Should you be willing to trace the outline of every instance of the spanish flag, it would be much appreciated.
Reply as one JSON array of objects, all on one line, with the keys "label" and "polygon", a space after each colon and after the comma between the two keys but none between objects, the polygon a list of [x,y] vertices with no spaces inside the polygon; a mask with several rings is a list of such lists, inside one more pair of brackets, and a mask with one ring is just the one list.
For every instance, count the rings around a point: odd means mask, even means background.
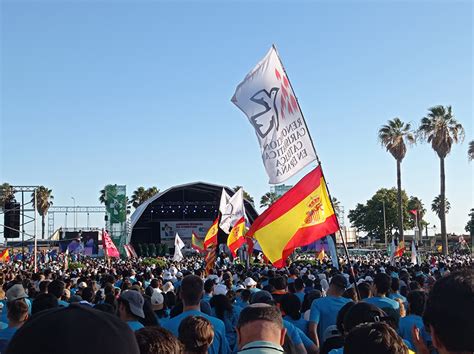
[{"label": "spanish flag", "polygon": [[217,249],[216,247],[212,247],[208,252],[205,258],[205,263],[206,263],[205,268],[205,272],[208,276],[210,273],[210,272],[213,268],[214,267],[217,256]]},{"label": "spanish flag", "polygon": [[236,257],[236,251],[245,243],[245,239],[244,237],[246,230],[245,221],[245,217],[241,217],[237,222],[231,230],[228,237],[227,241],[227,245],[229,248],[233,256]]},{"label": "spanish flag", "polygon": [[217,217],[208,231],[205,237],[204,242],[204,248],[206,249],[213,245],[216,246],[217,244],[217,237],[219,228],[218,223],[219,225],[219,217]]},{"label": "spanish flag", "polygon": [[330,201],[325,181],[319,166],[309,173],[256,219],[247,233],[247,237],[254,237],[259,243],[265,256],[278,268],[285,266],[285,261],[295,248],[307,245],[321,238],[339,230],[338,222]]},{"label": "spanish flag", "polygon": [[201,253],[205,251],[204,244],[202,240],[196,235],[194,231],[192,233],[192,248],[196,250]]},{"label": "spanish flag", "polygon": [[9,262],[10,260],[9,251],[10,250],[7,249],[3,250],[0,254],[0,262]]},{"label": "spanish flag", "polygon": [[404,254],[405,250],[405,245],[404,241],[400,241],[402,242],[399,242],[395,251],[395,257],[400,257]]}]

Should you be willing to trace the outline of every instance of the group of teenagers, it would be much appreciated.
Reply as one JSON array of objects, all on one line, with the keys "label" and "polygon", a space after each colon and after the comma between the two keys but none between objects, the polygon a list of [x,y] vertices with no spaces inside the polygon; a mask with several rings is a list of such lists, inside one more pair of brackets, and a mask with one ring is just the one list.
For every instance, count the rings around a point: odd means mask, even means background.
[{"label": "group of teenagers", "polygon": [[219,257],[213,269],[206,271],[204,259],[198,255],[187,257],[182,262],[174,262],[170,257],[162,268],[139,259],[117,260],[111,262],[87,257],[82,259],[83,269],[65,270],[60,261],[42,265],[39,271],[33,272],[14,262],[3,264],[0,273],[0,353],[18,354],[53,353],[181,353],[210,354],[245,353],[397,354],[416,353],[462,354],[474,352],[474,274],[470,255],[454,255],[448,257],[440,256],[428,257],[421,265],[412,265],[409,259],[401,258],[394,264],[387,263],[384,257],[353,257],[353,271],[342,260],[340,269],[333,268],[330,261],[297,261],[279,270],[270,265],[256,264],[248,268]]}]

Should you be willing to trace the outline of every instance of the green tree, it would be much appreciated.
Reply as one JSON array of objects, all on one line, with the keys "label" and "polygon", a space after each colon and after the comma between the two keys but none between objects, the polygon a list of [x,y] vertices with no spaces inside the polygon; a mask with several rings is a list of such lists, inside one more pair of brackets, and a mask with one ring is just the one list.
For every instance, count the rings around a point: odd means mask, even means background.
[{"label": "green tree", "polygon": [[474,158],[474,140],[469,142],[468,155],[470,161],[472,161]]},{"label": "green tree", "polygon": [[[408,202],[408,210],[417,210],[418,214],[418,225],[416,225],[417,229],[419,230],[423,230],[423,227],[427,225],[426,221],[422,220],[426,214],[426,210],[422,201],[417,197],[411,196]],[[415,226],[415,217],[412,213],[412,215],[411,219],[409,223],[410,228],[414,228]]]},{"label": "green tree", "polygon": [[14,190],[10,184],[8,183],[4,183],[0,185],[0,210],[3,210],[6,203],[14,200]]},{"label": "green tree", "polygon": [[440,163],[440,216],[441,232],[443,252],[444,256],[448,254],[448,243],[446,225],[445,200],[446,202],[445,183],[445,159],[451,150],[453,143],[461,142],[464,138],[464,128],[455,118],[450,105],[446,107],[439,105],[429,109],[427,115],[421,120],[421,124],[418,130],[419,136],[425,141],[430,144],[439,157]]},{"label": "green tree", "polygon": [[395,158],[397,165],[397,179],[398,199],[397,197],[398,205],[398,229],[401,239],[404,240],[403,226],[404,224],[402,204],[401,172],[401,164],[406,154],[407,149],[406,145],[415,143],[415,137],[411,129],[411,124],[402,122],[399,118],[394,118],[393,120],[389,120],[387,124],[382,126],[379,130],[378,134],[378,138],[383,147]]},{"label": "green tree", "polygon": [[[254,205],[254,200],[252,196],[244,190],[243,191],[243,195],[244,199],[248,201],[253,205]],[[233,189],[234,192],[237,192],[240,188],[244,188],[241,186],[235,186]]]},{"label": "green tree", "polygon": [[473,207],[470,211],[470,212],[468,215],[470,219],[469,220],[466,225],[465,230],[465,231],[470,233],[472,238],[474,231],[474,209]]},{"label": "green tree", "polygon": [[337,198],[333,197],[332,198],[332,204],[334,208],[334,211],[338,220],[340,220],[342,211],[342,207],[340,202]]},{"label": "green tree", "polygon": [[274,202],[280,198],[276,193],[272,192],[266,192],[261,198],[260,202],[260,206],[261,208],[266,207],[270,207]]},{"label": "green tree", "polygon": [[141,204],[156,194],[159,193],[159,189],[155,186],[146,189],[142,186],[139,186],[133,193],[129,202],[130,203],[131,203],[134,208],[138,208]]},{"label": "green tree", "polygon": [[450,209],[450,204],[446,197],[445,199],[444,197],[444,213],[442,213],[442,199],[440,195],[437,195],[433,200],[431,206],[431,210],[436,213],[436,214],[440,219],[441,221],[442,214],[448,214]]},{"label": "green tree", "polygon": [[[39,186],[36,190],[36,208],[38,212],[41,217],[41,221],[42,239],[44,239],[45,233],[45,217],[47,214],[49,208],[53,205],[53,201],[54,197],[52,194],[52,190],[44,186]],[[31,202],[34,206],[35,198],[35,191],[31,195]]]},{"label": "green tree", "polygon": [[[349,210],[348,217],[353,227],[360,231],[366,232],[372,236],[377,238],[382,241],[384,240],[384,230],[383,207],[385,202],[385,209],[387,229],[387,234],[392,234],[393,231],[398,229],[398,192],[397,188],[386,189],[386,188],[379,189],[365,204],[358,203],[354,209]],[[402,208],[403,212],[404,228],[409,228],[408,203],[408,196],[402,189]]]}]

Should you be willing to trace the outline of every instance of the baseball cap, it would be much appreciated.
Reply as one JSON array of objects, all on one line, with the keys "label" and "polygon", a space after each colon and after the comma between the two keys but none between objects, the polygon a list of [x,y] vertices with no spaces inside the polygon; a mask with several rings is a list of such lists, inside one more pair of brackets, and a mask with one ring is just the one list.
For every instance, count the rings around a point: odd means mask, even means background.
[{"label": "baseball cap", "polygon": [[84,346],[75,341],[70,339],[71,333],[87,333],[87,344],[94,348],[94,352],[121,354],[136,354],[140,353],[134,334],[127,324],[116,316],[85,306],[70,304],[72,305],[38,313],[20,327],[10,342],[6,354],[20,354],[24,353],[35,354],[47,353],[52,354],[84,354]]},{"label": "baseball cap", "polygon": [[163,305],[164,301],[164,297],[160,290],[158,289],[154,289],[151,298],[151,302],[153,306],[156,306]]},{"label": "baseball cap", "polygon": [[165,271],[163,274],[163,280],[169,280],[173,279],[173,277],[169,271]]},{"label": "baseball cap", "polygon": [[174,287],[172,283],[168,281],[168,282],[165,283],[162,288],[163,292],[165,293],[174,291]]},{"label": "baseball cap", "polygon": [[85,282],[81,282],[78,284],[78,288],[83,289],[83,288],[87,288],[87,283]]},{"label": "baseball cap", "polygon": [[226,295],[227,293],[227,287],[223,284],[219,284],[215,286],[214,291],[214,295]]},{"label": "baseball cap", "polygon": [[256,281],[252,278],[251,277],[247,277],[244,281],[244,285],[248,287],[250,286],[254,286],[257,285]]},{"label": "baseball cap", "polygon": [[120,294],[120,299],[124,300],[129,304],[130,310],[134,315],[139,317],[141,318],[145,318],[145,315],[143,310],[144,300],[143,296],[137,291],[131,290],[126,290]]},{"label": "baseball cap", "polygon": [[272,296],[269,292],[265,290],[262,290],[252,294],[250,301],[251,304],[260,303],[273,303],[274,301],[273,297]]},{"label": "baseball cap", "polygon": [[6,293],[6,297],[8,302],[10,302],[28,297],[23,286],[20,284],[15,284],[8,289]]}]

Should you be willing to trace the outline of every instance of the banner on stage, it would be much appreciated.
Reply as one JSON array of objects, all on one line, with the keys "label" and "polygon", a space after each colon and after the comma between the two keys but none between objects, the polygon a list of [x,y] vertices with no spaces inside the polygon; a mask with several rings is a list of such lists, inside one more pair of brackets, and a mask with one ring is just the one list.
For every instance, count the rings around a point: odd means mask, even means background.
[{"label": "banner on stage", "polygon": [[316,154],[306,124],[292,88],[284,70],[275,47],[273,46],[266,55],[245,78],[238,86],[231,101],[244,112],[255,130],[260,146],[263,162],[271,184],[276,184],[284,182],[306,166],[316,160]]},{"label": "banner on stage", "polygon": [[176,233],[178,233],[182,240],[191,242],[192,235],[193,231],[199,238],[204,239],[206,233],[211,226],[213,222],[212,220],[210,221],[194,221],[190,222],[182,221],[160,221],[160,232],[161,240],[164,241],[174,240]]}]

